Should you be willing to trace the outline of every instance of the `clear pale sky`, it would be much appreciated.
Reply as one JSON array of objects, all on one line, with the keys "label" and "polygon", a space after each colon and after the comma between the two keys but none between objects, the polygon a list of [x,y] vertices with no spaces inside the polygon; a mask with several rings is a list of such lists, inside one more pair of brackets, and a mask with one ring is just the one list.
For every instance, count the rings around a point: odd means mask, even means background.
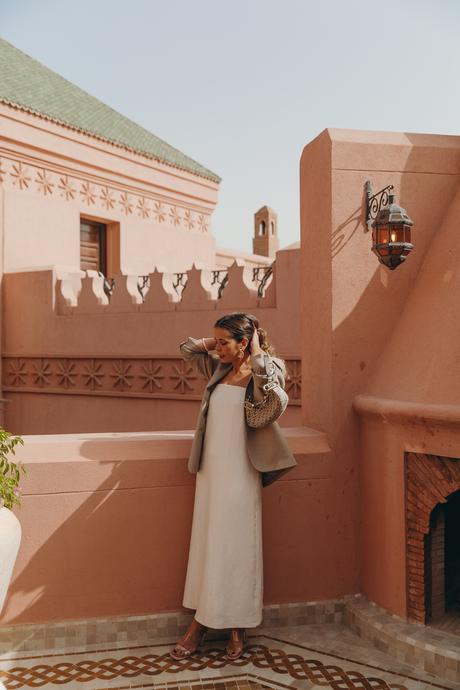
[{"label": "clear pale sky", "polygon": [[451,0],[207,0],[0,0],[0,36],[223,177],[212,229],[219,246],[252,252],[253,213],[265,203],[278,211],[280,247],[299,240],[299,160],[303,147],[327,127],[453,134],[460,134],[460,1]]}]

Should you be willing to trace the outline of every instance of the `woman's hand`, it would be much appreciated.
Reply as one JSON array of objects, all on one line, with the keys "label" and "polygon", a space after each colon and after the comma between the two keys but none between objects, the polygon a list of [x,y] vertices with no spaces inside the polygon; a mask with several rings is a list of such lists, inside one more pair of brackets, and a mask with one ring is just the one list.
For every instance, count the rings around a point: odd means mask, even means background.
[{"label": "woman's hand", "polygon": [[253,354],[263,354],[263,351],[264,352],[260,346],[259,334],[258,333],[257,328],[254,328],[254,330],[250,345],[250,353]]}]

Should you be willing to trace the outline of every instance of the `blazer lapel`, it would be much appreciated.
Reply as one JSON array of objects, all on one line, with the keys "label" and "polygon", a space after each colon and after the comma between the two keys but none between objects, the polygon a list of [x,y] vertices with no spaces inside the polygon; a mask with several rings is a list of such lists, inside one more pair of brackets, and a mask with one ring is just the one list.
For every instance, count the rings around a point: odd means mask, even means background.
[{"label": "blazer lapel", "polygon": [[207,390],[208,389],[214,386],[220,379],[224,377],[227,372],[231,369],[232,365],[231,363],[227,363],[219,362],[218,366],[209,380],[206,386]]}]

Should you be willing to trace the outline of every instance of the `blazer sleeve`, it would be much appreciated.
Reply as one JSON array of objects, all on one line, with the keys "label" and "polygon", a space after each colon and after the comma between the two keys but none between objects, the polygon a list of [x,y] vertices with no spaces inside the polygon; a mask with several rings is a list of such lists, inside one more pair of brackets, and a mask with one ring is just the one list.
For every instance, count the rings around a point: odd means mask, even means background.
[{"label": "blazer sleeve", "polygon": [[184,360],[194,362],[199,372],[206,378],[210,379],[220,362],[220,358],[215,354],[211,354],[204,346],[201,338],[197,340],[189,335],[185,340],[180,342],[179,347],[181,355]]},{"label": "blazer sleeve", "polygon": [[257,353],[250,356],[253,373],[254,393],[254,399],[257,401],[262,400],[266,393],[262,387],[265,383],[272,381],[276,382],[280,387],[284,389],[287,376],[286,366],[283,360],[277,357],[272,357],[266,353]]}]

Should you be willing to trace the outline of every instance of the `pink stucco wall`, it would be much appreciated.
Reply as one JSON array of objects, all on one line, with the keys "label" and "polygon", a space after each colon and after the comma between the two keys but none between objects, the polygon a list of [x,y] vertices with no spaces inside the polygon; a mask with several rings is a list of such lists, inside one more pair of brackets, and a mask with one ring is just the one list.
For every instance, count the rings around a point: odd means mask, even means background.
[{"label": "pink stucco wall", "polygon": [[[432,440],[440,432],[423,426],[424,408],[436,402],[459,405],[455,355],[455,283],[459,256],[454,229],[459,217],[458,200],[460,137],[329,129],[305,147],[300,162],[302,246],[306,249],[301,252],[302,396],[302,423],[327,431],[332,447],[331,472],[313,487],[324,503],[331,493],[336,497],[336,511],[341,514],[340,538],[344,587],[349,591],[361,591],[377,603],[404,617],[406,609],[403,465],[404,448],[444,448],[451,457],[460,457],[460,450],[455,423],[445,428],[439,445]],[[406,209],[414,222],[413,241],[416,247],[404,264],[392,272],[380,265],[371,250],[371,234],[364,231],[364,183],[370,178],[375,192],[388,184],[395,185],[396,199]],[[389,426],[387,413],[407,401],[423,401],[423,407],[413,413],[419,422],[414,432],[408,420]],[[353,408],[355,397],[364,392],[388,399],[383,413],[359,422],[364,403]]]},{"label": "pink stucco wall", "polygon": [[[458,230],[460,215],[459,165],[459,138],[452,137],[452,150],[442,151],[438,159],[439,179],[431,194],[428,194],[419,218],[420,227],[429,229],[431,237],[419,237],[424,250],[421,266],[413,279],[410,292],[400,310],[399,317],[377,363],[362,390],[363,395],[357,399],[356,406],[362,418],[362,476],[366,490],[362,495],[364,509],[363,530],[363,585],[371,598],[396,611],[405,611],[406,591],[404,514],[401,509],[404,504],[404,451],[460,458],[460,397],[458,383],[460,373],[459,342],[459,308],[458,304],[460,253]],[[442,213],[433,219],[431,207],[439,200],[447,198]],[[406,165],[413,167],[415,157],[411,154]],[[411,190],[410,179],[401,186]],[[381,526],[386,524],[386,539]],[[375,547],[380,543],[379,554]]]},{"label": "pink stucco wall", "polygon": [[[218,183],[145,157],[0,103],[1,189],[3,200],[3,213],[0,217],[1,231],[4,238],[4,272],[54,265],[64,265],[75,270],[80,268],[80,215],[104,222],[120,224],[120,267],[123,272],[147,274],[157,265],[168,271],[187,270],[196,259],[207,265],[214,265],[215,239],[211,232],[212,214],[217,202]],[[107,190],[109,194],[109,202],[103,200]]]}]

